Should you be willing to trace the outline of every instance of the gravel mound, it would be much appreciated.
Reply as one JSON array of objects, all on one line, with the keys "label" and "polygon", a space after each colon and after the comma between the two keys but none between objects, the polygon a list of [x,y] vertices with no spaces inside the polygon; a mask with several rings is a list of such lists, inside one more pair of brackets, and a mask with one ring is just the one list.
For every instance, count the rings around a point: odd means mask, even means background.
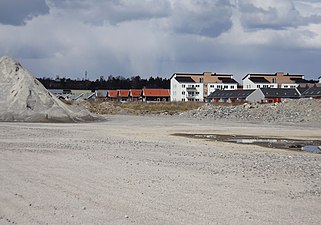
[{"label": "gravel mound", "polygon": [[189,118],[204,119],[208,118],[215,119],[229,119],[238,121],[243,121],[272,122],[312,122],[321,123],[321,101],[312,99],[300,99],[298,100],[290,100],[286,102],[281,103],[265,104],[246,104],[235,106],[220,106],[211,104],[207,104],[195,110],[190,111],[180,114],[180,116]]},{"label": "gravel mound", "polygon": [[96,120],[98,117],[90,113],[89,111],[79,107],[70,107],[66,105],[50,93],[46,88],[15,60],[9,57],[0,57],[0,121],[10,121],[33,122],[83,122]]}]

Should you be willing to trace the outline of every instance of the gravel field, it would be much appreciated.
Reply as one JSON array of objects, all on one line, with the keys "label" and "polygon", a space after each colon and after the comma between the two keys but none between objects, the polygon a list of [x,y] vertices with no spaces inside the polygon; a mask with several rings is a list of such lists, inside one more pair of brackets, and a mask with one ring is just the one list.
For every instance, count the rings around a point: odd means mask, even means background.
[{"label": "gravel field", "polygon": [[201,120],[190,119],[186,116],[119,116],[109,116],[106,122],[71,124],[31,123],[18,123],[4,122],[0,124],[0,224],[151,224],[281,224],[321,224],[321,154],[316,154],[267,148],[251,145],[243,145],[173,136],[174,133],[234,134],[301,139],[321,139],[321,126],[316,122],[313,126],[303,123],[268,124],[207,119],[211,116],[203,116]]},{"label": "gravel field", "polygon": [[270,104],[245,104],[237,106],[219,106],[211,104],[207,104],[199,109],[185,112],[180,115],[182,117],[202,119],[206,118],[215,119],[229,119],[243,121],[256,121],[261,123],[292,122],[296,123],[307,122],[316,123],[321,124],[321,100],[305,99],[300,99],[298,100],[288,100],[287,102]]}]

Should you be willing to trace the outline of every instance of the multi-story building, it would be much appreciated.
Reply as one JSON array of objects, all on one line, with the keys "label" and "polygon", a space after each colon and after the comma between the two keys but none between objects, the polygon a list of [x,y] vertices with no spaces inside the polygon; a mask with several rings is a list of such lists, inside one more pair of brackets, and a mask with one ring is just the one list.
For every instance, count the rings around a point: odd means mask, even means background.
[{"label": "multi-story building", "polygon": [[205,72],[201,74],[180,73],[176,73],[172,75],[171,79],[171,101],[204,101],[206,97],[217,89],[224,90],[236,90],[238,82],[234,80],[232,74],[218,74],[209,72]]},{"label": "multi-story building", "polygon": [[243,89],[248,89],[269,88],[294,88],[308,84],[311,84],[312,81],[305,80],[304,75],[299,75],[285,74],[282,72],[278,72],[274,74],[248,74],[242,79],[243,81]]}]

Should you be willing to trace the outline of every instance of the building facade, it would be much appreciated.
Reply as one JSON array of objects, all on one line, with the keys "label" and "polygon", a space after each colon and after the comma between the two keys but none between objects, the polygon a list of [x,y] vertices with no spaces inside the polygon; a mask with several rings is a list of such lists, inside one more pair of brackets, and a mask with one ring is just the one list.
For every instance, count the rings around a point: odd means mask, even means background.
[{"label": "building facade", "polygon": [[302,75],[284,74],[283,72],[278,72],[274,74],[248,74],[242,79],[243,83],[243,89],[249,89],[268,88],[294,88],[315,82],[316,81],[311,81],[305,80],[304,75]]},{"label": "building facade", "polygon": [[173,74],[170,80],[171,86],[171,101],[205,101],[206,97],[211,93],[218,89],[221,90],[236,90],[238,83],[233,78],[233,74],[218,74],[209,72],[205,72],[201,74],[177,73]]}]

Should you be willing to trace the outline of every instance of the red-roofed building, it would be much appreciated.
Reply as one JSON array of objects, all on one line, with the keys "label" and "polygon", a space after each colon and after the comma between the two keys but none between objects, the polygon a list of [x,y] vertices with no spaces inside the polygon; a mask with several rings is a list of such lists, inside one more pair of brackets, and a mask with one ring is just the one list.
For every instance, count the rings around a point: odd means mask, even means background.
[{"label": "red-roofed building", "polygon": [[150,89],[147,88],[143,89],[143,101],[169,101],[170,97],[170,90],[168,89]]},{"label": "red-roofed building", "polygon": [[119,100],[122,101],[128,101],[129,97],[129,95],[130,91],[128,90],[119,90]]},{"label": "red-roofed building", "polygon": [[130,92],[130,94],[129,94],[132,101],[138,101],[142,99],[142,94],[143,90],[141,89],[131,89]]},{"label": "red-roofed building", "polygon": [[113,100],[114,101],[118,100],[118,90],[108,90],[107,95],[107,99],[109,100]]}]

